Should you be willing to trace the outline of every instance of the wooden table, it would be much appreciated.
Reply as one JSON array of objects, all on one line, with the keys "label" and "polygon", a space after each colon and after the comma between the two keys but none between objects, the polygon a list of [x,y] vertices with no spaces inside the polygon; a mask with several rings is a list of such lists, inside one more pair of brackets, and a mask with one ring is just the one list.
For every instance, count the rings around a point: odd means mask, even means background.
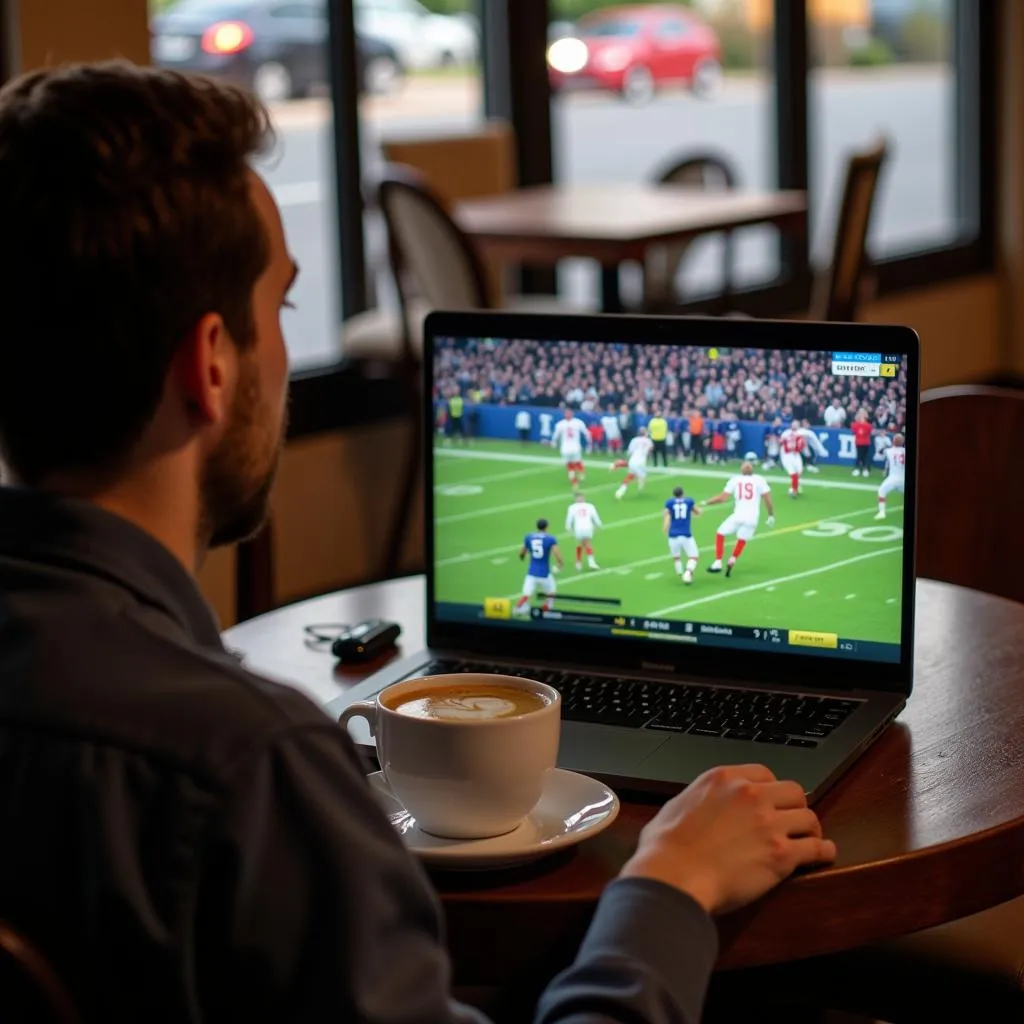
[{"label": "wooden table", "polygon": [[682,185],[609,184],[605,185],[553,185],[522,189],[500,195],[461,202],[454,208],[456,221],[488,257],[500,262],[550,266],[567,257],[588,257],[602,265],[603,311],[622,312],[618,273],[620,263],[630,260],[642,261],[651,244],[689,241],[700,235],[756,225],[772,225],[791,235],[807,232],[807,198],[804,192],[709,191]]},{"label": "wooden table", "polygon": [[[791,879],[753,907],[722,920],[722,969],[767,964],[827,953],[915,931],[985,909],[1024,892],[1024,606],[934,581],[919,581],[915,692],[902,716],[817,805],[827,835],[836,840],[840,854],[836,866]],[[600,836],[563,855],[502,875],[435,875],[445,906],[457,981],[474,985],[507,985],[542,971],[550,976],[570,961],[602,890],[627,857],[657,805],[625,800],[617,822]],[[424,594],[423,579],[418,577],[338,593],[281,609],[227,630],[226,643],[246,654],[249,667],[289,680],[323,702],[363,677],[336,672],[333,657],[305,646],[303,626],[383,615],[402,622],[406,654],[423,645]]]}]

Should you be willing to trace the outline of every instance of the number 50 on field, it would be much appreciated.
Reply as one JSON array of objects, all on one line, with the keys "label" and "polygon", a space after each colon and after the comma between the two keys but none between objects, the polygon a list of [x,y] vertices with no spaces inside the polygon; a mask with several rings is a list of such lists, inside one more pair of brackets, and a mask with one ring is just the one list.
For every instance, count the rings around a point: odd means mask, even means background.
[{"label": "number 50 on field", "polygon": [[903,529],[893,526],[870,526],[855,528],[846,523],[826,521],[802,531],[803,536],[819,538],[833,538],[845,536],[857,541],[873,543],[883,543],[903,539]]}]

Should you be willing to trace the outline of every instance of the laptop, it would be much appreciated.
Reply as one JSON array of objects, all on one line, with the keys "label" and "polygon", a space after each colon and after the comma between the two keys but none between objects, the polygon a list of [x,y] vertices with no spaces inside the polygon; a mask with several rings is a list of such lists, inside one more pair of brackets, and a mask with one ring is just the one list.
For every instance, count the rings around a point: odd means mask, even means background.
[{"label": "laptop", "polygon": [[[913,671],[915,477],[920,343],[907,327],[725,319],[436,312],[425,324],[425,531],[428,648],[391,664],[328,705],[332,714],[402,678],[460,671],[508,672],[551,683],[564,697],[559,766],[599,777],[623,791],[675,792],[713,765],[760,762],[818,798],[899,714],[911,692]],[[373,743],[362,721],[351,724],[358,743]]]}]

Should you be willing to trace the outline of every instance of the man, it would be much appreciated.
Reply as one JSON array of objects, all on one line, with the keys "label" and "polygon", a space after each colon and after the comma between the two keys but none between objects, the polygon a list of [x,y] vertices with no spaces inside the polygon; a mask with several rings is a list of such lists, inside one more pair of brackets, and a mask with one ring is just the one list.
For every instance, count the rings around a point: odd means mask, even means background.
[{"label": "man", "polygon": [[702,506],[713,506],[733,499],[734,511],[717,529],[715,541],[715,559],[707,571],[711,573],[721,572],[726,537],[736,533],[737,540],[725,569],[725,576],[730,577],[736,562],[755,533],[759,520],[762,499],[768,512],[767,526],[774,527],[774,511],[768,483],[762,476],[755,474],[753,465],[749,460],[742,463],[740,475],[730,478],[723,492],[702,502]]},{"label": "man", "polygon": [[567,511],[565,529],[574,535],[576,542],[576,551],[575,566],[578,572],[582,570],[582,557],[586,553],[589,569],[599,569],[594,556],[592,542],[595,529],[603,526],[600,516],[595,506],[587,500],[581,492],[577,492],[575,501],[570,505]]},{"label": "man", "polygon": [[614,406],[609,405],[606,414],[602,416],[600,422],[603,427],[606,441],[607,451],[614,454],[620,451],[622,447],[622,432],[618,417],[615,413]]},{"label": "man", "polygon": [[615,498],[621,500],[627,492],[629,486],[635,479],[639,490],[643,490],[645,485],[647,472],[647,462],[653,447],[653,443],[647,435],[647,427],[640,427],[636,436],[630,442],[627,452],[627,458],[616,460],[608,466],[610,470],[627,468],[627,474],[619,488],[615,492]]},{"label": "man", "polygon": [[739,421],[730,406],[726,411],[722,424],[726,439],[726,461],[731,461],[738,451],[743,436]]},{"label": "man", "polygon": [[660,409],[655,408],[647,425],[648,434],[653,445],[653,465],[657,467],[660,456],[662,466],[668,468],[667,447],[668,421],[661,415]]},{"label": "man", "polygon": [[[288,365],[279,317],[296,274],[273,197],[249,164],[267,146],[267,114],[241,92],[165,72],[104,64],[42,71],[17,79],[0,92],[0,302],[0,447],[9,486],[0,489],[0,896],[3,918],[46,952],[86,1020],[174,1022],[468,1022],[481,1018],[451,1001],[439,907],[425,876],[374,801],[350,738],[300,693],[250,674],[225,648],[193,576],[209,548],[250,535],[264,520],[283,435]],[[696,1021],[717,946],[710,917],[755,900],[798,865],[834,857],[797,785],[777,782],[765,768],[745,766],[711,772],[665,805],[602,900],[575,965],[549,988],[538,1011],[545,1021]]]},{"label": "man", "polygon": [[827,451],[812,427],[812,421],[805,418],[800,425],[805,434],[808,444],[803,453],[804,467],[805,471],[814,474],[820,474],[820,469],[817,464],[817,458],[827,456]]},{"label": "man", "polygon": [[795,420],[792,425],[784,430],[780,439],[781,462],[783,470],[790,476],[789,496],[794,499],[800,495],[800,480],[804,470],[804,455],[810,448],[821,454],[826,454],[825,450],[817,436],[803,425],[799,420]]},{"label": "man", "polygon": [[530,411],[524,408],[517,410],[514,423],[522,448],[528,444],[530,436],[532,423],[532,419]]},{"label": "man", "polygon": [[529,601],[539,586],[544,599],[542,606],[547,611],[552,609],[556,588],[551,561],[553,557],[558,570],[564,567],[564,560],[555,538],[547,532],[549,524],[546,519],[542,518],[536,521],[536,531],[526,535],[519,553],[520,561],[529,557],[529,562],[520,597],[513,610],[518,615],[529,615]]},{"label": "man", "polygon": [[458,389],[453,388],[448,399],[448,418],[449,438],[461,440],[462,444],[466,442],[465,401]]},{"label": "man", "polygon": [[584,467],[582,456],[584,444],[590,445],[590,433],[581,419],[576,418],[572,407],[565,407],[564,418],[555,425],[550,445],[558,448],[565,464],[571,488],[575,492],[584,478]]},{"label": "man", "polygon": [[888,494],[897,489],[901,494],[905,493],[906,452],[905,447],[905,440],[902,434],[897,434],[893,440],[893,445],[885,450],[884,456],[886,473],[878,492],[878,512],[874,518],[883,521],[886,517],[886,506]]},{"label": "man", "polygon": [[626,447],[634,437],[635,416],[627,404],[622,402],[618,416],[622,443]]},{"label": "man", "polygon": [[824,423],[827,428],[840,428],[845,424],[846,418],[846,413],[838,398],[833,398],[829,405],[824,412]]},{"label": "man", "polygon": [[[699,549],[692,535],[692,517],[702,515],[701,510],[697,507],[693,498],[686,496],[682,487],[678,486],[673,489],[671,498],[666,501],[663,514],[663,530],[668,538],[669,549],[672,556],[675,571],[686,585],[692,584],[694,571],[698,563]],[[683,553],[688,557],[684,570],[682,561]]]},{"label": "man", "polygon": [[869,419],[867,409],[861,407],[851,425],[856,453],[856,463],[852,475],[856,477],[862,476],[869,477],[871,461],[873,429]]},{"label": "man", "polygon": [[699,460],[706,465],[707,457],[704,434],[705,428],[705,421],[699,409],[694,408],[689,415],[688,422],[688,429],[690,436],[690,442],[693,464]]}]

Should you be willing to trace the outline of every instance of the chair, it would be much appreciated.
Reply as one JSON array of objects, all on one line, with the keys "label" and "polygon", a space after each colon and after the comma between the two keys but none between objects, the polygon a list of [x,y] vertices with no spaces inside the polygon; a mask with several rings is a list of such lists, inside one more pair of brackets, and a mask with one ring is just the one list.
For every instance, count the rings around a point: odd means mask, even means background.
[{"label": "chair", "polygon": [[273,522],[269,520],[256,536],[237,545],[236,560],[236,620],[240,622],[272,610],[276,607],[273,531]]},{"label": "chair", "polygon": [[[516,188],[517,180],[515,132],[508,122],[495,119],[471,130],[436,136],[393,136],[381,142],[381,150],[387,164],[411,168],[443,204],[504,193]],[[395,364],[407,357],[401,314],[379,307],[352,317],[342,327],[342,345],[346,357]],[[504,292],[505,268],[498,263],[484,262],[492,293],[499,302]],[[367,208],[375,209],[377,196],[367,196]],[[425,316],[426,308],[420,307],[419,318]],[[418,343],[418,334],[414,333],[412,340]],[[385,254],[387,264],[394,262]]]},{"label": "chair", "polygon": [[81,1019],[65,987],[48,961],[27,939],[5,923],[0,922],[0,1020],[15,1024],[79,1024]]},{"label": "chair", "polygon": [[[645,255],[644,274],[643,311],[649,312],[670,309],[679,303],[675,283],[681,262],[690,246],[690,240],[649,247]],[[708,190],[726,190],[738,187],[738,178],[730,164],[722,157],[712,153],[694,153],[677,160],[657,173],[653,180],[656,185],[681,185]],[[724,237],[723,252],[723,279],[722,301],[727,304],[734,287],[735,247],[733,233],[727,232]]]},{"label": "chair", "polygon": [[[843,953],[792,964],[723,976],[722,988],[733,988],[741,976],[747,989],[783,1002],[799,993],[802,1002],[860,1014],[892,1024],[959,1024],[971,1020],[999,1021],[1024,1020],[1024,897],[962,919],[911,935]],[[1013,600],[1024,601],[1024,541],[1006,517],[1024,506],[1024,479],[1014,471],[1024,433],[1024,391],[990,386],[957,386],[932,390],[923,394],[917,443],[919,451],[917,557],[917,575],[979,590]],[[993,766],[993,770],[1015,770],[1015,766]]]},{"label": "chair", "polygon": [[880,175],[889,151],[888,143],[883,138],[865,151],[852,153],[848,161],[842,198],[835,228],[830,264],[827,270],[816,278],[810,313],[811,320],[855,322],[862,301],[869,293],[873,283],[869,274],[870,263],[867,255],[866,246]]}]

